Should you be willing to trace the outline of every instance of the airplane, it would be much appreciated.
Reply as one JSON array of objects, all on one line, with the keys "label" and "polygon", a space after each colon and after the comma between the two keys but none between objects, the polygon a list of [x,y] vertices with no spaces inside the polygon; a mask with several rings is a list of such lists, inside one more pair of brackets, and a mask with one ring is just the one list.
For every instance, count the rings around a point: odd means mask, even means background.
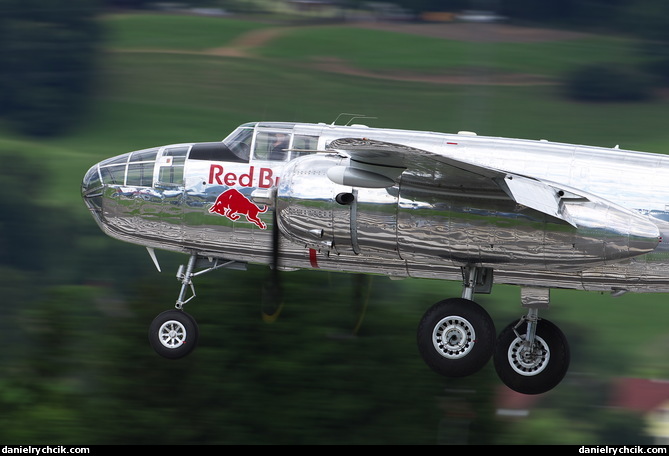
[{"label": "airplane", "polygon": [[[465,130],[453,133],[377,128],[353,123],[354,115],[344,124],[258,121],[241,124],[222,140],[174,144],[128,152],[93,165],[83,177],[82,198],[102,231],[115,239],[145,246],[159,271],[155,248],[189,255],[176,274],[181,286],[174,308],[159,314],[149,327],[149,342],[157,354],[173,360],[191,354],[199,336],[196,320],[183,309],[195,296],[194,277],[218,269],[243,269],[252,264],[269,265],[272,271],[308,269],[387,276],[392,279],[419,278],[462,281],[462,295],[445,298],[428,308],[418,323],[417,344],[421,357],[434,372],[447,377],[467,377],[479,371],[492,359],[498,378],[512,390],[525,394],[541,394],[558,386],[568,371],[571,350],[563,331],[538,313],[550,307],[550,289],[596,290],[616,296],[628,292],[669,292],[669,243],[663,242],[669,231],[669,158],[660,154],[546,141],[483,136]],[[494,282],[520,287],[520,316],[497,334],[491,315],[473,299],[476,294],[490,294]]]}]

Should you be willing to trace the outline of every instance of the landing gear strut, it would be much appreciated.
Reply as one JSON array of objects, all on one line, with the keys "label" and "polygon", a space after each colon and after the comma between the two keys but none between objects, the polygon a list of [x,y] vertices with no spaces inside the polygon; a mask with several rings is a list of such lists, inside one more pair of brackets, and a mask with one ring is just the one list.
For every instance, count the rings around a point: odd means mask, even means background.
[{"label": "landing gear strut", "polygon": [[560,383],[567,371],[570,359],[569,347],[566,338],[557,326],[538,317],[539,309],[548,307],[550,290],[538,288],[521,288],[521,304],[528,309],[527,315],[508,325],[500,334],[496,341],[494,324],[488,313],[472,299],[474,293],[490,293],[492,286],[492,269],[470,266],[463,268],[463,297],[447,299],[434,305],[425,313],[418,327],[418,348],[426,364],[436,372],[447,377],[460,377],[470,375],[478,371],[493,357],[495,369],[499,377],[509,388],[524,394],[538,394],[548,391]]},{"label": "landing gear strut", "polygon": [[[221,268],[245,269],[245,264],[233,261],[224,261],[199,257],[196,253],[192,253],[186,266],[180,265],[176,277],[181,283],[181,288],[175,304],[175,309],[163,312],[154,319],[149,328],[149,341],[151,346],[159,355],[169,359],[176,359],[181,358],[191,353],[196,346],[199,335],[198,326],[194,318],[183,310],[184,305],[192,300],[196,295],[192,279],[196,276]],[[191,296],[187,297],[189,287],[191,291]],[[204,268],[195,272],[196,267]]]},{"label": "landing gear strut", "polygon": [[570,361],[570,352],[568,343],[565,336],[559,328],[551,322],[538,317],[539,307],[548,306],[548,290],[541,290],[547,299],[537,301],[532,299],[538,289],[521,289],[521,299],[528,308],[528,313],[519,320],[511,323],[501,332],[498,338],[494,354],[494,365],[499,378],[510,388],[518,392],[526,394],[539,394],[547,391],[558,385],[564,377],[568,369]]}]

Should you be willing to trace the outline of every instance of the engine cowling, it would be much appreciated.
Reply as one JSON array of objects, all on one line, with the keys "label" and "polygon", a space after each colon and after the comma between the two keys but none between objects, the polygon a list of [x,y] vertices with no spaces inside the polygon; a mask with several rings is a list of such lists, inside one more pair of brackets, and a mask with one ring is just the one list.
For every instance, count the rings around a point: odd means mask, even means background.
[{"label": "engine cowling", "polygon": [[449,264],[457,266],[472,264],[496,268],[525,269],[529,266],[547,270],[578,270],[597,264],[620,261],[652,251],[659,243],[660,231],[648,218],[597,198],[573,198],[560,201],[562,218],[519,204],[500,188],[465,189],[448,187],[448,181],[435,175],[433,184],[423,176],[403,175],[399,184],[385,188],[358,188],[334,183],[327,175],[332,168],[341,169],[349,164],[348,159],[334,154],[321,154],[303,157],[288,164],[281,178],[276,197],[278,225],[282,233],[293,241],[317,249],[327,249],[339,254],[358,254],[406,260],[407,264]]},{"label": "engine cowling", "polygon": [[313,248],[331,248],[334,242],[333,229],[333,211],[338,187],[325,176],[328,169],[340,161],[334,157],[319,155],[312,155],[295,160],[289,163],[283,171],[277,190],[276,201],[277,221],[280,231],[294,242],[301,243]]},{"label": "engine cowling", "polygon": [[392,187],[386,188],[360,188],[334,183],[328,176],[328,171],[346,164],[347,159],[334,154],[322,154],[303,157],[290,163],[284,170],[277,191],[277,221],[281,232],[295,242],[301,243],[312,248],[330,250],[337,254],[366,254],[378,257],[399,259],[397,244],[397,189]]}]

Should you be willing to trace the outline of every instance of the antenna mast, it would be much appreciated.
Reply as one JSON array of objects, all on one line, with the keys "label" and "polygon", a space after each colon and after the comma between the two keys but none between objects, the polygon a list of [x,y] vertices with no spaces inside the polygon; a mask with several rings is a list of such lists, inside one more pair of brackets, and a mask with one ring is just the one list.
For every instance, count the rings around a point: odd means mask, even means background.
[{"label": "antenna mast", "polygon": [[374,119],[377,119],[377,117],[373,117],[364,115],[365,114],[345,113],[340,113],[335,120],[335,121],[332,122],[331,126],[334,126],[341,116],[350,116],[349,121],[344,125],[347,126],[355,119],[362,118]]}]

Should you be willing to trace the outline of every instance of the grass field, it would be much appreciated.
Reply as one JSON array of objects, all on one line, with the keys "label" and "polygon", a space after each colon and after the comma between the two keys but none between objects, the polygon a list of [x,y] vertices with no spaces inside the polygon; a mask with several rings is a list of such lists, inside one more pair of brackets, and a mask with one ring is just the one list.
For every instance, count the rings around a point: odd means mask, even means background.
[{"label": "grass field", "polygon": [[108,37],[109,47],[126,50],[137,49],[165,49],[188,50],[201,50],[224,45],[243,33],[268,27],[260,23],[241,20],[222,20],[218,18],[181,15],[152,15],[148,14],[126,15],[109,15],[105,20]]},{"label": "grass field", "polygon": [[497,72],[513,72],[555,76],[559,76],[573,65],[584,62],[601,61],[605,62],[634,61],[638,58],[631,43],[623,39],[597,36],[559,41],[511,43],[497,42],[475,42],[448,40],[432,37],[340,26],[342,27],[302,28],[275,39],[259,52],[264,56],[304,62],[325,57],[336,57],[349,62],[357,67],[380,71],[407,70],[425,72],[439,72],[475,68]]},{"label": "grass field", "polygon": [[[643,103],[584,104],[564,99],[557,84],[512,86],[422,83],[322,72],[310,64],[327,57],[382,74],[403,71],[434,73],[476,68],[494,75],[507,72],[538,74],[555,79],[575,65],[591,61],[593,53],[603,61],[635,62],[634,43],[619,38],[595,37],[566,42],[522,43],[468,43],[347,27],[305,27],[285,29],[279,37],[252,50],[250,57],[228,57],[206,54],[201,51],[226,46],[245,33],[276,25],[216,18],[145,15],[122,15],[105,18],[109,37],[96,98],[89,114],[72,135],[46,140],[25,139],[2,130],[0,148],[29,154],[52,171],[51,190],[44,197],[44,203],[71,208],[83,223],[91,223],[78,193],[83,172],[101,159],[132,150],[176,142],[219,140],[240,123],[256,120],[332,122],[341,112],[363,113],[376,118],[365,121],[372,126],[441,131],[473,130],[485,135],[535,138],[661,152],[669,150],[669,130],[664,126],[669,101],[659,98]],[[610,360],[604,365],[608,373],[669,376],[669,362],[664,355],[669,345],[665,327],[669,312],[664,295],[628,295],[615,299],[600,294],[554,291],[553,309],[544,316],[559,323],[573,342],[588,341],[588,349],[578,347],[572,356],[602,356]],[[517,288],[497,286],[492,296],[481,296],[481,302],[505,323],[521,309],[507,304],[518,301]],[[445,297],[446,290],[458,294],[458,284],[442,285],[436,282],[407,281],[406,289],[435,301]]]}]

